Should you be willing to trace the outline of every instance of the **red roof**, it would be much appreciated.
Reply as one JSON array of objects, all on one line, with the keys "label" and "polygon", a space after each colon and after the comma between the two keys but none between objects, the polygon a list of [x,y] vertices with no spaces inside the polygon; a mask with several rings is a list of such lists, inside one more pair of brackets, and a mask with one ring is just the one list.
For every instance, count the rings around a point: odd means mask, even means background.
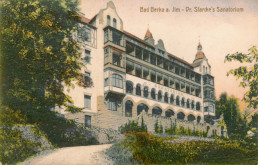
[{"label": "red roof", "polygon": [[147,29],[144,39],[151,38],[153,39],[152,33],[148,30],[150,29]]},{"label": "red roof", "polygon": [[201,51],[199,51],[196,53],[195,60],[200,59],[206,58],[205,54]]},{"label": "red roof", "polygon": [[126,31],[123,31],[125,34],[132,37],[145,44],[153,48],[154,48],[153,45],[152,45],[147,42],[132,34]]}]

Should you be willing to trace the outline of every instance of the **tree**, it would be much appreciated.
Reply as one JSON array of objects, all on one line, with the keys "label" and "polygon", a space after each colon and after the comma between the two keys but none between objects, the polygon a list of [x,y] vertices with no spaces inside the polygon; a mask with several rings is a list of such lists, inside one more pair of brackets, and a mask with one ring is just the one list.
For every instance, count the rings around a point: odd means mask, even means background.
[{"label": "tree", "polygon": [[252,117],[252,118],[249,124],[248,124],[250,129],[254,129],[257,130],[258,128],[258,113],[255,113]]},{"label": "tree", "polygon": [[243,138],[247,133],[247,122],[246,118],[242,117],[240,111],[239,105],[238,103],[238,99],[233,96],[232,97],[228,97],[226,93],[222,93],[219,99],[220,100],[216,100],[216,115],[217,119],[220,115],[223,115],[224,116],[224,120],[227,128],[228,134],[230,138]]},{"label": "tree", "polygon": [[225,58],[225,62],[237,61],[241,63],[247,63],[251,65],[250,67],[246,66],[241,66],[235,69],[231,69],[227,74],[229,77],[229,75],[233,75],[237,77],[237,79],[241,79],[240,86],[244,87],[242,88],[249,87],[249,90],[244,94],[243,101],[247,102],[249,105],[249,107],[253,107],[254,109],[257,107],[258,103],[258,56],[258,52],[256,46],[253,46],[253,47],[249,49],[249,53],[245,54],[237,52],[233,54],[228,54]]},{"label": "tree", "polygon": [[72,38],[72,32],[77,30],[77,24],[76,17],[78,2],[77,0],[3,0],[1,3],[1,21],[0,29],[1,39],[1,49],[2,89],[2,103],[14,110],[20,110],[26,114],[28,110],[47,109],[56,106],[66,105],[66,103],[71,101],[69,96],[63,93],[64,85],[71,86],[73,80],[81,76],[80,69],[84,65],[77,60],[80,56],[78,43]]}]

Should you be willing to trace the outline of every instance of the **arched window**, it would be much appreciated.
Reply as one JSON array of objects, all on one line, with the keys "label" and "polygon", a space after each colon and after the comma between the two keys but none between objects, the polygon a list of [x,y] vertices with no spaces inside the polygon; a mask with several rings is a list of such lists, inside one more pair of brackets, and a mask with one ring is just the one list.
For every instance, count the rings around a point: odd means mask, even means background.
[{"label": "arched window", "polygon": [[110,98],[107,100],[107,104],[108,110],[117,111],[117,102],[114,98]]},{"label": "arched window", "polygon": [[132,94],[133,92],[133,83],[130,81],[126,81],[126,92]]},{"label": "arched window", "polygon": [[144,89],[143,93],[145,98],[148,98],[149,93],[148,88],[148,86],[145,86]]},{"label": "arched window", "polygon": [[156,99],[156,95],[155,90],[156,89],[152,88],[151,93],[151,97],[152,99]]},{"label": "arched window", "polygon": [[185,98],[183,97],[181,101],[181,106],[184,107],[185,105]]},{"label": "arched window", "polygon": [[200,102],[197,102],[196,105],[196,110],[198,110],[199,112],[200,108]]},{"label": "arched window", "polygon": [[194,105],[195,101],[194,103],[194,100],[192,100],[191,107],[191,109],[194,109],[195,106]]},{"label": "arched window", "polygon": [[190,99],[187,99],[187,106],[186,104],[187,108],[190,108]]},{"label": "arched window", "polygon": [[141,86],[142,85],[138,84],[136,86],[136,95],[141,96]]},{"label": "arched window", "polygon": [[185,116],[186,115],[182,112],[178,112],[180,113],[177,113],[177,119],[179,119],[184,120]]},{"label": "arched window", "polygon": [[107,25],[109,26],[110,25],[110,21],[111,19],[109,15],[107,15]]},{"label": "arched window", "polygon": [[116,28],[117,26],[117,22],[115,18],[113,18],[113,27]]},{"label": "arched window", "polygon": [[197,118],[197,123],[200,123],[201,119],[201,117],[199,115]]},{"label": "arched window", "polygon": [[176,98],[176,105],[178,105],[179,107],[180,103],[180,97],[178,95]]},{"label": "arched window", "polygon": [[127,102],[126,100],[125,107],[125,117],[132,117],[132,111],[133,103],[132,102],[128,100]]},{"label": "arched window", "polygon": [[112,77],[112,86],[120,88],[123,88],[123,80],[122,76],[115,74],[113,74]]},{"label": "arched window", "polygon": [[168,117],[174,116],[174,111],[170,109],[166,111],[165,112],[165,116]]},{"label": "arched window", "polygon": [[161,116],[162,112],[161,108],[157,107],[154,107],[152,110],[152,114],[153,114]]},{"label": "arched window", "polygon": [[147,113],[149,109],[149,107],[145,104],[142,103],[138,105],[137,108],[137,116],[140,115],[143,110]]},{"label": "arched window", "polygon": [[195,120],[195,116],[191,114],[187,116],[187,120],[190,121],[194,121]]},{"label": "arched window", "polygon": [[174,104],[174,96],[175,95],[171,94],[170,99],[170,104]]},{"label": "arched window", "polygon": [[164,102],[167,103],[168,103],[168,93],[166,91],[164,97]]},{"label": "arched window", "polygon": [[160,89],[158,92],[158,101],[162,101],[162,91]]}]

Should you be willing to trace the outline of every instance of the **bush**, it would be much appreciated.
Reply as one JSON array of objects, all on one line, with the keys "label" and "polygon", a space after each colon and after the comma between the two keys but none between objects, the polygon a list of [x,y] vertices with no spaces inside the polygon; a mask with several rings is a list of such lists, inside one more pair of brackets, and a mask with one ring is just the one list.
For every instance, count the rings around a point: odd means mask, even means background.
[{"label": "bush", "polygon": [[140,127],[138,123],[138,122],[133,121],[129,121],[129,122],[125,124],[120,127],[119,128],[120,132],[122,133],[137,132],[147,132],[147,127],[144,123],[143,119],[142,118],[142,123]]},{"label": "bush", "polygon": [[156,122],[155,125],[155,132],[157,133],[161,133],[159,134],[163,133],[163,126],[158,124],[158,122]]},{"label": "bush", "polygon": [[218,163],[224,163],[228,164],[235,163],[244,163],[251,164],[257,162],[256,152],[257,154],[257,150],[254,146],[249,148],[245,146],[238,141],[231,141],[219,140],[212,142],[202,141],[188,142],[172,144],[170,143],[166,143],[163,139],[156,136],[145,133],[137,133],[131,134],[120,144],[130,148],[133,152],[133,156],[136,160],[141,161],[145,164],[177,164],[197,163],[195,164],[204,163],[202,164],[211,163],[211,164]]},{"label": "bush", "polygon": [[33,142],[28,139],[24,139],[21,137],[22,133],[22,132],[18,130],[14,130],[7,128],[3,129],[2,128],[0,134],[1,148],[1,159],[0,161],[4,164],[15,164],[18,162],[24,161],[27,158],[37,153],[35,150],[36,148],[40,148],[41,146],[41,144],[36,142]]},{"label": "bush", "polygon": [[165,129],[165,133],[169,135],[181,135],[192,136],[196,136],[207,137],[207,134],[209,134],[205,131],[195,130],[194,131],[188,128],[189,129],[186,129],[182,126],[181,125],[179,129],[177,126],[178,125],[172,125],[172,123],[170,127]]},{"label": "bush", "polygon": [[115,144],[110,147],[110,148],[105,151],[105,154],[111,159],[114,164],[135,164],[140,163],[133,158],[133,153],[132,149],[131,149],[128,147],[124,145],[117,143],[119,144]]}]

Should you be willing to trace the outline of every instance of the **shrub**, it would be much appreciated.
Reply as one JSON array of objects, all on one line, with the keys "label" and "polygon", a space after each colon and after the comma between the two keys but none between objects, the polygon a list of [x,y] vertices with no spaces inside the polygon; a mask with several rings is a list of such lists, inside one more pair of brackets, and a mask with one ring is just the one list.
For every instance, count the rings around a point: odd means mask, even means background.
[{"label": "shrub", "polygon": [[181,125],[179,129],[177,126],[178,125],[172,125],[172,123],[170,127],[165,129],[165,133],[169,135],[179,135],[194,136],[198,136],[207,137],[207,132],[205,131],[195,130],[194,131],[188,128],[189,129],[186,129],[182,126]]},{"label": "shrub", "polygon": [[40,148],[41,146],[41,144],[36,142],[33,142],[28,139],[24,139],[20,136],[22,136],[22,132],[18,130],[14,130],[7,128],[3,129],[2,128],[0,133],[1,148],[1,159],[0,161],[4,164],[15,164],[18,162],[24,161],[27,158],[37,153],[35,150],[36,148]]},{"label": "shrub", "polygon": [[119,129],[121,133],[136,132],[147,132],[147,127],[144,123],[143,119],[142,118],[142,124],[143,125],[139,126],[138,122],[133,121],[129,121],[129,122],[125,124],[120,127],[119,128]]},{"label": "shrub", "polygon": [[[121,144],[125,146],[130,148],[133,152],[133,157],[139,161],[141,161],[145,164],[183,164],[194,163],[198,164],[201,163],[205,164],[209,163],[213,164],[216,163],[237,164],[241,163],[254,164],[257,160],[256,154],[258,150],[254,146],[249,148],[245,146],[238,141],[231,141],[219,140],[212,142],[202,141],[188,142],[172,144],[170,143],[166,143],[163,139],[158,137],[154,135],[150,135],[146,133],[136,133],[134,134],[130,134]],[[245,144],[248,145],[248,143]]]},{"label": "shrub", "polygon": [[163,133],[163,126],[158,124],[158,122],[156,122],[155,125],[155,132],[157,133],[161,133],[159,134]]}]

